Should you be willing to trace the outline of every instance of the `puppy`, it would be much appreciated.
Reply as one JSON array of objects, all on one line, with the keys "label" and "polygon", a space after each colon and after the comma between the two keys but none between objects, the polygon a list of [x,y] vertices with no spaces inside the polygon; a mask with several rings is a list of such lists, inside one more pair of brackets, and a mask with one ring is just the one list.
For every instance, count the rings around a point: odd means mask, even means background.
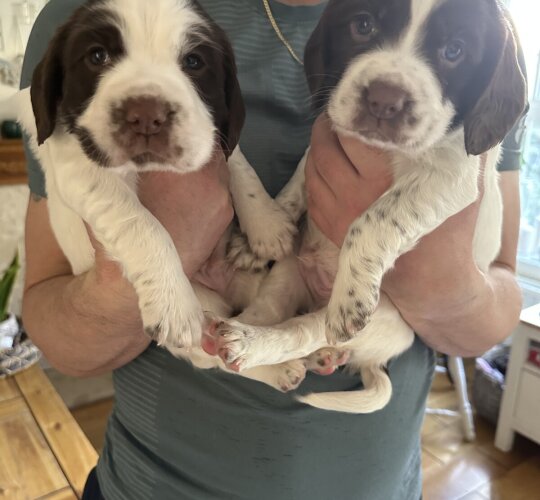
[{"label": "puppy", "polygon": [[[224,360],[235,370],[307,356],[310,365],[338,365],[346,362],[363,376],[364,391],[307,395],[299,399],[318,408],[365,414],[385,407],[393,391],[386,367],[387,362],[410,347],[415,336],[385,295],[380,296],[381,279],[400,255],[412,249],[418,240],[477,199],[481,154],[487,155],[483,178],[484,190],[474,241],[474,257],[480,269],[486,272],[500,248],[502,210],[496,168],[499,144],[526,108],[527,94],[525,72],[518,59],[518,42],[507,13],[497,0],[413,0],[403,1],[331,0],[307,46],[305,56],[307,78],[317,109],[326,111],[335,131],[388,151],[392,162],[394,185],[351,225],[341,251],[328,241],[309,218],[303,234],[298,259],[294,255],[277,264],[261,286],[259,295],[237,320],[224,322],[216,331],[216,341]],[[306,205],[303,182],[304,158],[291,182],[276,199],[297,221]],[[273,327],[258,326],[286,320],[300,311],[315,311]],[[339,342],[339,350],[327,348]]]},{"label": "puppy", "polygon": [[[55,235],[75,274],[83,273],[94,265],[94,253],[84,223],[88,224],[109,255],[118,262],[137,293],[145,332],[154,340],[178,356],[188,357],[198,366],[206,368],[223,365],[219,359],[208,356],[199,348],[204,317],[203,310],[226,316],[235,308],[243,308],[257,289],[264,273],[238,273],[218,286],[227,301],[208,288],[196,284],[196,292],[185,275],[173,242],[166,230],[138,201],[136,186],[138,172],[171,171],[181,174],[198,170],[208,163],[217,145],[229,159],[232,194],[240,226],[263,258],[278,259],[291,248],[294,225],[268,195],[258,178],[236,146],[244,120],[244,110],[232,49],[224,33],[195,2],[184,0],[89,0],[58,30],[34,73],[30,89],[23,90],[15,98],[20,111],[20,120],[30,139],[30,143],[45,172],[51,224]],[[253,371],[252,377],[282,389],[303,376],[305,371],[303,363],[294,362]],[[251,217],[268,221],[264,229],[251,222]],[[227,234],[220,246],[226,246]]]}]

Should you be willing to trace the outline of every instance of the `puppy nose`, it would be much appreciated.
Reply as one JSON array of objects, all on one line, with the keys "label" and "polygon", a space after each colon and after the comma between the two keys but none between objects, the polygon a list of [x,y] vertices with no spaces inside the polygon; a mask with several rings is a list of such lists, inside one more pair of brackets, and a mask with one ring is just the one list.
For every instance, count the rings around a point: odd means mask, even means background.
[{"label": "puppy nose", "polygon": [[378,119],[389,120],[394,118],[402,112],[409,98],[409,94],[401,88],[381,81],[374,81],[368,86],[366,93],[366,97],[369,110],[372,115]]},{"label": "puppy nose", "polygon": [[126,121],[133,132],[146,136],[156,135],[160,132],[166,123],[170,112],[168,105],[164,101],[151,97],[139,97],[130,99],[124,103],[125,117]]}]

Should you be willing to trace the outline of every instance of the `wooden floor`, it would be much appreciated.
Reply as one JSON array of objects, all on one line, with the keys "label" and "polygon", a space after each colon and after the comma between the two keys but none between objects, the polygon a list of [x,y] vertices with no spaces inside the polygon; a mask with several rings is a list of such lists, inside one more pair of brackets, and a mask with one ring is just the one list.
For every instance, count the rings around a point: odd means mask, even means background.
[{"label": "wooden floor", "polygon": [[[464,442],[460,422],[457,418],[426,415],[422,432],[423,474],[424,478],[424,500],[540,500],[540,446],[519,436],[511,453],[504,453],[495,448],[494,443],[495,427],[479,417],[475,418],[476,440],[471,443]],[[428,402],[430,408],[440,408],[457,409],[457,400],[455,392],[445,374],[435,376]],[[468,375],[468,381],[472,381],[472,376]]]},{"label": "wooden floor", "polygon": [[[472,443],[466,443],[463,439],[459,420],[454,418],[428,415],[425,420],[422,432],[424,500],[540,500],[540,446],[518,436],[512,452],[508,454],[502,453],[493,446],[495,427],[479,418],[476,419],[477,440]],[[105,400],[98,403],[73,410],[74,416],[96,449],[101,450],[107,417],[112,407],[112,400]],[[453,388],[444,375],[436,375],[428,403],[429,407],[457,409],[457,402]]]}]

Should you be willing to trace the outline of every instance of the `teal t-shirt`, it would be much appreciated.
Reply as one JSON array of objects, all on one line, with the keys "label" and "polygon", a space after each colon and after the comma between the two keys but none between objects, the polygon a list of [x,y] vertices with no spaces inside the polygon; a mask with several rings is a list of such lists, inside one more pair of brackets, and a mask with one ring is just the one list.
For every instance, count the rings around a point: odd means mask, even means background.
[{"label": "teal t-shirt", "polygon": [[[198,370],[153,345],[137,358],[114,372],[115,401],[97,471],[101,488],[106,499],[156,499],[331,500],[335,499],[376,500],[415,500],[421,497],[421,460],[419,435],[434,364],[433,353],[417,338],[410,350],[388,364],[395,394],[387,407],[371,415],[352,415],[318,410],[298,403],[290,394],[282,394],[262,384],[217,370]],[[303,70],[277,38],[266,17],[261,0],[201,0],[201,4],[226,31],[233,41],[248,118],[241,139],[242,149],[257,171],[269,192],[274,196],[291,176],[308,143],[313,119]],[[51,0],[40,16],[31,34],[24,65],[22,87],[29,86],[33,69],[42,56],[54,30],[82,0]],[[271,0],[270,5],[286,38],[300,55],[325,5],[292,7]],[[360,378],[340,371],[329,378],[310,374],[298,391],[360,390]],[[45,195],[44,179],[38,164],[29,156],[30,187],[37,195]]]}]

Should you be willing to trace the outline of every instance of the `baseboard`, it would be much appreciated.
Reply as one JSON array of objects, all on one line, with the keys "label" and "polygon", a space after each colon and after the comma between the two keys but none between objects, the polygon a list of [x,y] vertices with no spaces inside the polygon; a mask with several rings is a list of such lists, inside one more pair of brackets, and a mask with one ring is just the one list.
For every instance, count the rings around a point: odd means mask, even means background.
[{"label": "baseboard", "polygon": [[114,393],[112,378],[112,373],[107,373],[103,375],[95,377],[81,379],[67,376],[50,367],[45,368],[45,372],[53,385],[64,401],[69,409],[88,404],[104,399],[112,397]]}]

